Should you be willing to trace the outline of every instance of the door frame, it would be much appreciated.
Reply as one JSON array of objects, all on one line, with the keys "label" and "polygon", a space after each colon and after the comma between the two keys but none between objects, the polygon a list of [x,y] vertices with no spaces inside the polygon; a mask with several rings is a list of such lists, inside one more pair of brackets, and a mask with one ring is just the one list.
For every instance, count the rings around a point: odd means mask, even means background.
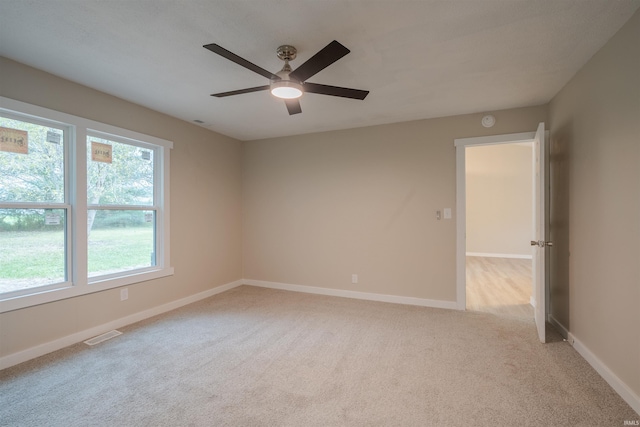
[{"label": "door frame", "polygon": [[[456,151],[456,292],[457,296],[456,301],[457,308],[460,310],[466,310],[466,155],[465,153],[466,147],[475,146],[520,143],[528,143],[534,141],[536,132],[519,133],[487,136],[455,139],[454,144]],[[545,283],[545,299],[548,299],[547,287]],[[533,294],[535,296],[535,288]]]}]

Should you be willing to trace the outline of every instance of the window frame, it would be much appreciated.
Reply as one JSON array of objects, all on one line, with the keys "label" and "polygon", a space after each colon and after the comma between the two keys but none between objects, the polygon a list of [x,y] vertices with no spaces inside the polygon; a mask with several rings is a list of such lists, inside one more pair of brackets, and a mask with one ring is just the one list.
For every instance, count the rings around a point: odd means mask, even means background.
[{"label": "window frame", "polygon": [[158,202],[162,198],[160,193],[158,184],[162,179],[162,174],[158,165],[158,161],[162,156],[157,145],[138,140],[123,137],[120,135],[107,134],[93,129],[87,129],[87,133],[86,144],[92,138],[100,139],[115,143],[128,145],[149,150],[153,152],[153,182],[154,182],[152,195],[153,203],[149,205],[133,204],[89,204],[87,199],[87,212],[92,210],[121,211],[154,211],[154,257],[155,265],[111,273],[106,273],[90,276],[88,271],[88,280],[90,284],[101,281],[119,277],[126,273],[133,274],[137,272],[154,271],[158,265],[158,253],[163,251],[159,242],[163,232],[157,230],[159,212],[162,210]]},{"label": "window frame", "polygon": [[[67,211],[65,235],[66,239],[66,282],[34,288],[25,292],[0,294],[0,313],[97,292],[172,275],[174,271],[170,261],[170,152],[173,147],[172,141],[144,134],[0,96],[0,112],[18,120],[32,121],[36,123],[55,124],[69,129],[65,134],[65,207]],[[86,228],[88,207],[87,194],[87,135],[95,133],[111,137],[118,141],[132,141],[136,145],[154,149],[154,193],[153,207],[156,211],[156,266],[89,278],[87,270],[88,237]],[[34,204],[23,203],[19,206]],[[7,202],[0,205],[6,207]]]},{"label": "window frame", "polygon": [[[63,167],[64,179],[63,188],[64,196],[62,202],[45,201],[31,202],[0,202],[0,209],[57,209],[65,211],[65,226],[63,234],[65,240],[64,263],[64,281],[40,286],[36,288],[43,292],[64,288],[72,285],[72,260],[70,254],[73,249],[71,205],[70,198],[71,191],[70,184],[70,147],[72,143],[74,132],[73,126],[59,121],[20,113],[0,108],[0,114],[12,120],[23,121],[40,126],[54,128],[63,131]],[[33,293],[33,288],[27,288],[0,294],[0,300],[24,297]]]}]

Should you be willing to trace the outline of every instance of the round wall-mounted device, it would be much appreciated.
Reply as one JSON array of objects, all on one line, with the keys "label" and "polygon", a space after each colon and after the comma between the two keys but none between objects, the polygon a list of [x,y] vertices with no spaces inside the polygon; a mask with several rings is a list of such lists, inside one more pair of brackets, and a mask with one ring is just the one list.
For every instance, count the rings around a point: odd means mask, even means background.
[{"label": "round wall-mounted device", "polygon": [[487,128],[493,127],[496,121],[495,117],[492,115],[484,115],[482,119],[482,125]]}]

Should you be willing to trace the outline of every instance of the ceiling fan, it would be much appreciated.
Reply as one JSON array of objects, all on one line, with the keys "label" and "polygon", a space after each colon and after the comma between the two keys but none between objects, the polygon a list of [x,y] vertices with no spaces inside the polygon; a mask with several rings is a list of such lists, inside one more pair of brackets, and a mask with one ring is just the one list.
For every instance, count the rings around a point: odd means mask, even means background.
[{"label": "ceiling fan", "polygon": [[370,91],[319,84],[308,82],[306,80],[338,60],[350,52],[346,47],[334,40],[293,71],[288,61],[294,60],[298,54],[295,47],[288,45],[279,46],[276,52],[278,57],[285,62],[284,67],[278,72],[274,74],[254,64],[216,44],[208,44],[203,47],[229,60],[269,79],[271,84],[214,94],[210,96],[223,97],[266,90],[270,90],[273,95],[283,99],[290,115],[297,114],[302,112],[298,98],[304,93],[311,93],[364,100]]}]

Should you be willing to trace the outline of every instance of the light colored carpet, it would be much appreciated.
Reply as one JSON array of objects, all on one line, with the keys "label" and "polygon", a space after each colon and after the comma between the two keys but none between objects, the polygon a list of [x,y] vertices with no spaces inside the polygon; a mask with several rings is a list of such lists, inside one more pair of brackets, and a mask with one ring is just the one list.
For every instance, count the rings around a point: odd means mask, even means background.
[{"label": "light colored carpet", "polygon": [[544,345],[538,342],[533,322],[487,314],[416,307],[304,294],[243,286],[167,314],[121,329],[125,334],[93,347],[78,344],[0,372],[0,423],[4,426],[444,426],[616,426],[640,418],[569,345],[560,340]]}]

